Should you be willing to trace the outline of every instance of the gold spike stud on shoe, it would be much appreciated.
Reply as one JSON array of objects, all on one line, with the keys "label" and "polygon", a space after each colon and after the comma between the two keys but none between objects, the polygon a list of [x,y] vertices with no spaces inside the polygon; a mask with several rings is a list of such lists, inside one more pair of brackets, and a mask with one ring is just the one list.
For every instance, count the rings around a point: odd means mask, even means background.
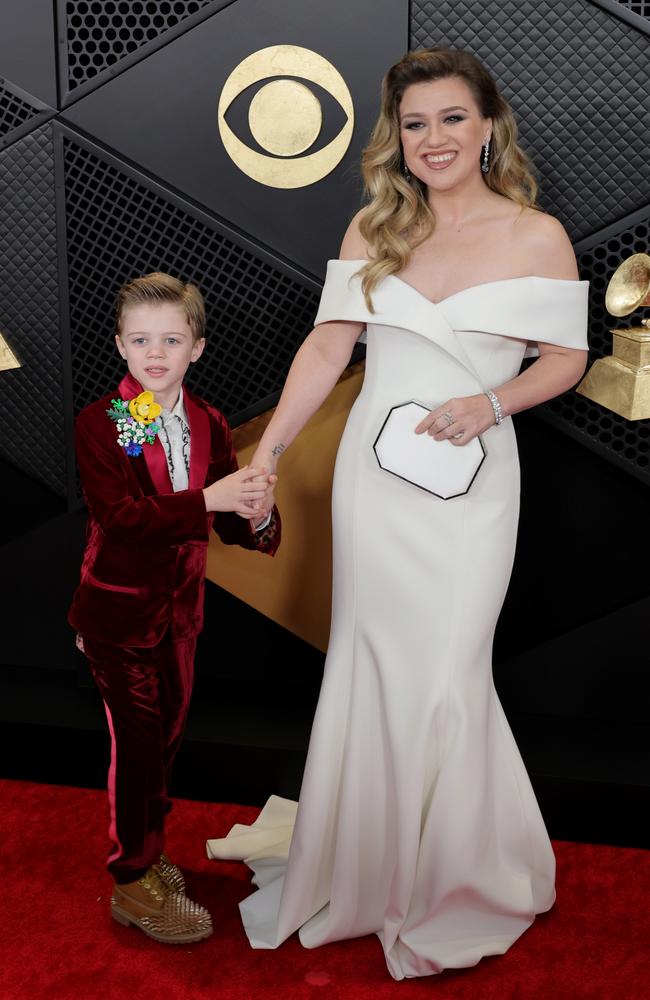
[{"label": "gold spike stud on shoe", "polygon": [[184,876],[181,870],[162,852],[159,862],[151,867],[158,875],[168,891],[175,892],[185,896],[186,893],[186,884]]},{"label": "gold spike stud on shoe", "polygon": [[114,920],[124,926],[134,925],[157,942],[172,944],[185,944],[199,941],[210,936],[213,929],[210,915],[206,909],[179,893],[169,891],[152,866],[138,881],[124,885],[115,885],[111,901],[111,914]]}]

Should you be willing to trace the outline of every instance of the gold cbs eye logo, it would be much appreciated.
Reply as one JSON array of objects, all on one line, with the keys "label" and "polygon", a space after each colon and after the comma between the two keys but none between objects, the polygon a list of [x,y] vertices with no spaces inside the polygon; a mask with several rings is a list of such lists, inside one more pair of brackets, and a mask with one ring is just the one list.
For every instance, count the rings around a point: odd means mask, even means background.
[{"label": "gold cbs eye logo", "polygon": [[[354,124],[354,110],[351,95],[343,78],[331,63],[314,51],[294,45],[278,45],[262,49],[245,58],[233,71],[225,82],[218,104],[218,128],[224,147],[235,164],[253,180],[271,187],[290,189],[314,184],[332,171],[343,158],[351,140]],[[322,107],[316,95],[303,83],[288,77],[311,81],[330,93],[339,103],[346,115],[346,123],[336,137],[323,148],[307,155],[302,155],[314,144],[320,133],[322,125]],[[264,85],[251,100],[248,115],[249,126],[255,141],[272,155],[267,156],[249,147],[237,137],[226,121],[225,115],[236,97],[249,86],[265,79],[277,77]]]}]

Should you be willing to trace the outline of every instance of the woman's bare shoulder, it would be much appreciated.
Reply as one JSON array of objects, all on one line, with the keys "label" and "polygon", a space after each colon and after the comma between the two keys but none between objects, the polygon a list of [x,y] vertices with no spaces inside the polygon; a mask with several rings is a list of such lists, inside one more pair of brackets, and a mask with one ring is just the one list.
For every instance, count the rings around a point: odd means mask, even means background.
[{"label": "woman's bare shoulder", "polygon": [[531,273],[545,277],[567,279],[578,279],[578,272],[575,256],[569,236],[559,220],[541,211],[525,208],[519,214],[515,224],[518,248],[530,261]]},{"label": "woman's bare shoulder", "polygon": [[561,222],[556,218],[541,210],[528,207],[523,207],[518,213],[514,224],[522,237],[537,242],[547,242],[551,241],[557,243],[562,240],[569,241],[568,236]]},{"label": "woman's bare shoulder", "polygon": [[341,245],[340,254],[340,259],[345,260],[368,260],[368,250],[367,245],[360,232],[360,224],[363,217],[367,210],[366,206],[357,212],[351,221],[345,234]]}]

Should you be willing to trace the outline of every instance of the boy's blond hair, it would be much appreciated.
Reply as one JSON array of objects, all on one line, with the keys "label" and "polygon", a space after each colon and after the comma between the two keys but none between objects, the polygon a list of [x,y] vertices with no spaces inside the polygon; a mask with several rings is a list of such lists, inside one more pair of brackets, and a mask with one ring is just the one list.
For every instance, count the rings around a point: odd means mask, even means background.
[{"label": "boy's blond hair", "polygon": [[163,303],[171,303],[180,306],[184,311],[188,324],[192,330],[194,343],[205,336],[206,321],[204,300],[197,286],[188,282],[184,283],[171,275],[161,272],[153,272],[137,278],[122,286],[117,293],[116,312],[116,326],[118,335],[121,335],[121,325],[124,312],[127,308],[144,304],[156,305]]}]

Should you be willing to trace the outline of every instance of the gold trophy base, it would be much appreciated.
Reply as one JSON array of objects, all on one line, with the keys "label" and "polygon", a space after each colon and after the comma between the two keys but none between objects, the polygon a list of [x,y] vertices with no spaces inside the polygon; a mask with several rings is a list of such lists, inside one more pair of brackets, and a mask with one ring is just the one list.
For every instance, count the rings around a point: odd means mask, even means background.
[{"label": "gold trophy base", "polygon": [[575,390],[579,393],[629,420],[650,419],[650,330],[644,327],[637,327],[626,330],[614,330],[614,355],[596,361]]}]

